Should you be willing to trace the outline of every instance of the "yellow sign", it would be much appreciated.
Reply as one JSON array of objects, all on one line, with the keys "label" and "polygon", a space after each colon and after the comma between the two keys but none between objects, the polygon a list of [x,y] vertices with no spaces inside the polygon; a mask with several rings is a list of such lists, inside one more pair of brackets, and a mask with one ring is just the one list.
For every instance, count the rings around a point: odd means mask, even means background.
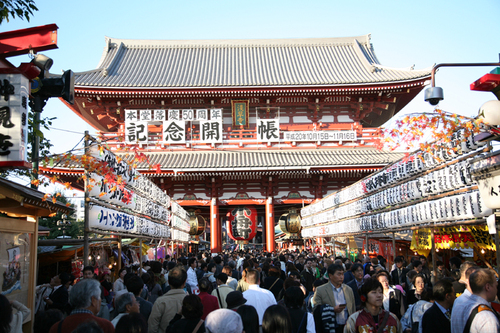
[{"label": "yellow sign", "polygon": [[[490,234],[489,233],[486,225],[477,225],[473,226],[454,226],[450,227],[436,228],[434,234],[434,240],[436,249],[461,249],[479,247],[477,248],[492,250],[496,250],[495,245]],[[431,241],[431,228],[426,228],[414,231],[412,239],[411,248],[412,251],[421,252],[426,252],[430,251],[432,246]]]}]

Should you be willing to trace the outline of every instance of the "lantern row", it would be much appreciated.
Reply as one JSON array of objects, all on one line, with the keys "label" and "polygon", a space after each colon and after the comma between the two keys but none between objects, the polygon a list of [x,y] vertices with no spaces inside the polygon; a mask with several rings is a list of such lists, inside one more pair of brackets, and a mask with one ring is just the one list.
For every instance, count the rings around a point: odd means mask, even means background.
[{"label": "lantern row", "polygon": [[[306,227],[317,224],[331,222],[385,208],[394,205],[402,204],[419,199],[471,185],[473,181],[470,171],[470,163],[473,158],[469,158],[424,175],[408,182],[394,186],[369,196],[339,207],[326,210],[314,215],[310,215],[302,218],[302,226]],[[333,196],[324,199],[323,207],[328,207],[334,205],[331,201]]]},{"label": "lantern row", "polygon": [[[158,224],[158,230],[146,223],[141,230],[153,230],[152,236],[157,237],[158,234],[166,234],[160,226],[170,225],[185,233],[189,231],[189,215],[179,204],[174,201],[155,184],[132,168],[124,161],[119,159],[110,151],[101,147],[94,146],[90,148],[90,155],[99,159],[105,161],[110,169],[118,177],[122,177],[126,183],[126,188],[130,190],[128,194],[117,186],[110,188],[109,184],[104,177],[93,173],[91,178],[94,186],[89,192],[89,196],[93,197],[98,200],[118,206],[126,211],[124,214],[131,216],[130,213],[134,213],[144,215],[147,221]],[[154,219],[160,221],[160,223],[150,221]],[[135,217],[139,219],[144,217]]]},{"label": "lantern row", "polygon": [[342,204],[361,197],[369,193],[383,189],[423,172],[434,168],[444,162],[441,161],[449,161],[461,155],[469,153],[486,144],[485,142],[475,142],[473,137],[469,137],[465,140],[460,140],[464,136],[462,130],[453,133],[451,142],[446,146],[458,148],[456,152],[449,150],[441,149],[436,151],[435,154],[418,152],[389,166],[382,170],[352,185],[334,193],[315,203],[305,207],[301,211],[302,218],[330,209]]},{"label": "lantern row", "polygon": [[468,219],[481,218],[492,214],[492,210],[485,206],[479,191],[471,191],[471,192],[450,196],[435,200],[422,202],[414,205],[386,212],[353,218],[322,226],[316,226],[301,230],[302,237],[307,238],[322,236],[331,236],[341,234],[349,234],[366,232],[366,231],[390,229],[427,223],[436,222],[448,222]]}]

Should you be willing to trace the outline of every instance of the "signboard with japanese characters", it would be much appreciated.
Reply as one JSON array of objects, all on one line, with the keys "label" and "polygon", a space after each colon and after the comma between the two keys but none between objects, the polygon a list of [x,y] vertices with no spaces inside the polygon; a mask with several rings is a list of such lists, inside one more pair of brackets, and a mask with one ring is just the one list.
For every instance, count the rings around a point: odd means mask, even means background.
[{"label": "signboard with japanese characters", "polygon": [[90,228],[100,230],[134,234],[137,233],[137,226],[135,216],[118,211],[110,209],[97,205],[91,204],[89,208],[89,224]]},{"label": "signboard with japanese characters", "polygon": [[29,80],[21,74],[0,74],[0,166],[24,166],[27,161],[28,114],[29,90]]},{"label": "signboard with japanese characters", "polygon": [[357,140],[356,131],[293,131],[287,131],[283,133],[283,140],[286,141],[353,141]]},{"label": "signboard with japanese characters", "polygon": [[221,121],[200,121],[200,142],[207,143],[222,143],[223,134],[223,129]]},{"label": "signboard with japanese characters", "polygon": [[[173,227],[184,231],[189,230],[189,215],[181,206],[174,201],[163,191],[146,177],[140,174],[110,151],[101,146],[92,146],[90,150],[90,155],[106,162],[111,171],[118,177],[122,177],[125,181],[125,189],[109,183],[109,179],[91,172],[90,180],[92,188],[87,188],[89,196],[102,203],[103,202],[117,206],[115,210],[93,204],[94,210],[100,211],[91,216],[91,227],[97,230],[125,233],[136,233],[156,237],[168,237],[170,230],[167,226],[171,224],[174,212],[176,222]],[[135,228],[130,227],[130,218],[134,218]],[[172,213],[168,208],[172,206]],[[140,214],[140,217],[132,214]]]},{"label": "signboard with japanese characters", "polygon": [[173,120],[163,121],[163,127],[162,131],[163,139],[162,141],[169,144],[184,143],[186,142],[185,121]]},{"label": "signboard with japanese characters", "polygon": [[257,119],[257,125],[256,123],[257,131],[257,140],[260,142],[279,142],[280,140],[279,119]]},{"label": "signboard with japanese characters", "polygon": [[125,123],[125,142],[129,144],[148,144],[148,121],[130,121]]}]

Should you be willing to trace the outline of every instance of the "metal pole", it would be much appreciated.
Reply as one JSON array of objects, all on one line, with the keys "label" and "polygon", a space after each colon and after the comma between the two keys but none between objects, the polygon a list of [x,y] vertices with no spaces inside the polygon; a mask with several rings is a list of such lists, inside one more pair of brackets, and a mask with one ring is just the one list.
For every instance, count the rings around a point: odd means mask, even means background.
[{"label": "metal pole", "polygon": [[[33,165],[32,174],[33,180],[38,180],[39,174],[39,162],[40,136],[36,133],[40,133],[40,115],[47,101],[37,94],[30,102],[30,106],[34,114],[33,124],[32,145],[32,167]],[[35,184],[31,184],[31,188],[38,189],[38,185]],[[41,74],[40,78],[43,78],[43,74]]]},{"label": "metal pole", "polygon": [[495,227],[496,231],[495,236],[495,244],[497,267],[497,272],[500,273],[500,249],[499,251],[500,245],[500,238],[498,232],[498,225],[499,219],[497,215],[498,209],[495,209],[493,213],[495,214]]},{"label": "metal pole", "polygon": [[[84,187],[84,256],[84,266],[89,266],[89,235],[90,231],[89,222],[89,203],[90,201],[88,188],[89,180],[89,174],[87,169],[85,169],[84,174],[85,174]],[[85,130],[84,148],[84,152],[86,156],[89,152],[89,132]]]}]

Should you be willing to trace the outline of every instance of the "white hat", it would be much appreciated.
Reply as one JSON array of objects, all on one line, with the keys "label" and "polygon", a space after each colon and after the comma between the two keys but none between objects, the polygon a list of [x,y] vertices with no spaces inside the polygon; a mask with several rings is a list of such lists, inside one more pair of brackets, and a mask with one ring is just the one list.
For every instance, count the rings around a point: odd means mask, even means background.
[{"label": "white hat", "polygon": [[243,325],[242,320],[239,314],[233,310],[223,309],[217,309],[217,310],[210,312],[206,318],[205,323],[205,327],[212,333],[242,333],[243,329]]}]

